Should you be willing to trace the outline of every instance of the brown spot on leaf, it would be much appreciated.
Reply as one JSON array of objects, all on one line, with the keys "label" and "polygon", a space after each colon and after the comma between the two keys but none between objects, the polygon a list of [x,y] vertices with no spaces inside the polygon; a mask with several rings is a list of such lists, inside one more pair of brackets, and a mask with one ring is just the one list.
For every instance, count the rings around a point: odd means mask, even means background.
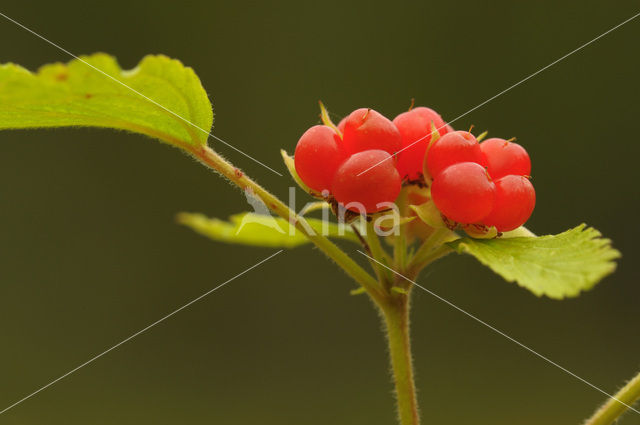
[{"label": "brown spot on leaf", "polygon": [[93,94],[89,93],[86,93],[85,96],[86,99],[89,99],[93,97]]},{"label": "brown spot on leaf", "polygon": [[61,73],[57,75],[56,78],[57,81],[66,81],[68,78],[68,74],[66,73]]}]

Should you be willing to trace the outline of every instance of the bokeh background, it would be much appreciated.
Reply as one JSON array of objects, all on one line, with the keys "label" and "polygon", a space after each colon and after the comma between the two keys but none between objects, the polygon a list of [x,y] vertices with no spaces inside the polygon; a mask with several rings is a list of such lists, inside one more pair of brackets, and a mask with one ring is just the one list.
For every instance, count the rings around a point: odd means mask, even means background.
[{"label": "bokeh background", "polygon": [[[337,118],[360,106],[371,106],[390,116],[407,109],[412,97],[450,120],[640,11],[636,1],[534,2],[390,2],[374,0],[363,2],[138,2],[118,1],[4,2],[1,11],[77,54],[105,51],[115,55],[129,69],[146,53],[165,53],[195,68],[212,99],[216,115],[214,133],[284,173],[278,149],[292,150],[301,132],[318,121],[317,99],[322,99]],[[0,142],[0,410],[274,252],[214,243],[173,222],[178,211],[197,211],[221,218],[249,208],[240,192],[176,150],[140,136],[103,130],[3,131]],[[360,424],[393,424],[394,410],[385,347],[377,315],[365,297],[348,296],[354,284],[312,247],[304,247],[282,254],[0,416],[1,424]],[[637,53],[640,17],[454,123],[457,128],[489,129],[494,136],[516,137],[532,154],[538,205],[529,225],[536,233],[556,233],[585,221],[603,231],[624,254],[617,273],[578,298],[559,302],[534,296],[492,274],[469,257],[446,257],[420,283],[611,393],[640,368],[639,314],[638,187],[640,59]],[[424,424],[578,424],[602,402],[605,396],[423,292],[415,293],[413,329],[419,395]],[[0,18],[0,60],[20,63],[30,68],[69,57],[10,22]],[[285,196],[291,179],[278,176],[214,141],[213,146],[276,193]],[[639,416],[629,413],[620,424],[640,424]]]}]

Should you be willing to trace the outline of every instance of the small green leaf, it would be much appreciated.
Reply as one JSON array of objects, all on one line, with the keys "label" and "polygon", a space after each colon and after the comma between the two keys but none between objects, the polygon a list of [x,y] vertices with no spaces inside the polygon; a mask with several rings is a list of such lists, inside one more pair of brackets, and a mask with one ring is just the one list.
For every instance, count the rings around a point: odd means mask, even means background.
[{"label": "small green leaf", "polygon": [[432,227],[437,228],[446,227],[440,212],[432,201],[428,201],[424,203],[419,205],[409,205],[409,206],[423,222]]},{"label": "small green leaf", "polygon": [[[229,221],[220,220],[215,218],[208,218],[202,214],[192,213],[180,213],[177,218],[178,222],[191,228],[195,231],[216,241],[253,246],[270,247],[293,248],[310,242],[308,238],[282,218],[252,213],[242,213],[231,216]],[[340,238],[359,243],[359,240],[349,226],[343,226],[342,233],[338,224],[329,222],[326,236],[334,238]],[[322,234],[323,220],[306,218],[306,220],[310,227],[318,234]]]},{"label": "small green leaf", "polygon": [[366,289],[363,287],[358,287],[360,288],[353,289],[349,292],[352,296],[364,294],[366,293]]},{"label": "small green leaf", "polygon": [[78,126],[103,127],[126,130],[147,135],[179,147],[205,145],[213,120],[212,108],[206,93],[194,71],[180,62],[162,55],[146,56],[133,70],[122,70],[115,58],[102,52],[72,60],[69,64],[55,63],[43,66],[35,74],[18,65],[11,63],[0,65],[0,129],[12,129]]},{"label": "small green leaf", "polygon": [[460,253],[467,253],[477,258],[480,262],[489,267],[508,281],[515,282],[539,296],[543,295],[557,299],[577,296],[582,291],[590,289],[603,278],[614,271],[616,267],[615,259],[620,258],[620,252],[611,247],[611,241],[602,237],[596,229],[583,224],[559,234],[536,237],[523,237],[501,238],[484,240],[464,238],[448,244]]},{"label": "small green leaf", "polygon": [[408,295],[409,294],[407,290],[401,287],[393,286],[391,289],[391,291],[396,293],[404,295]]}]

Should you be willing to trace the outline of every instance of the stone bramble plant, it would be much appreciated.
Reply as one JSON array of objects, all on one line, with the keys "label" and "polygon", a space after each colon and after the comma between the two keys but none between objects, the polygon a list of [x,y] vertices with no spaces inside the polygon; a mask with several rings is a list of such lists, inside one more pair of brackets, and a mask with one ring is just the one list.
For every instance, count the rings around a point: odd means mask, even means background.
[{"label": "stone bramble plant", "polygon": [[[403,425],[420,424],[410,346],[409,321],[410,298],[420,272],[436,260],[451,253],[471,255],[509,282],[513,282],[537,295],[558,299],[577,296],[614,271],[619,254],[597,230],[583,224],[556,235],[537,236],[522,226],[530,216],[535,204],[535,191],[530,181],[531,163],[525,149],[515,142],[452,129],[435,111],[422,107],[412,108],[391,121],[372,109],[357,109],[335,126],[321,103],[322,125],[313,126],[300,137],[293,157],[282,151],[284,161],[296,183],[316,200],[298,214],[206,144],[213,121],[212,106],[194,70],[162,55],[145,57],[134,70],[122,70],[114,58],[100,52],[68,62],[45,65],[35,74],[13,63],[0,65],[0,129],[11,129],[86,126],[120,129],[143,134],[178,148],[230,181],[274,213],[278,218],[247,212],[232,217],[230,221],[207,218],[201,214],[183,213],[178,216],[181,223],[215,240],[258,246],[290,248],[306,243],[314,244],[360,286],[352,293],[366,293],[380,312],[384,322],[394,380],[399,422]],[[640,378],[639,374],[586,421],[588,425],[611,424],[640,397]],[[357,244],[371,265],[371,274],[331,239]],[[317,210],[334,212],[337,224],[308,216]],[[263,224],[274,219],[276,226]]]}]

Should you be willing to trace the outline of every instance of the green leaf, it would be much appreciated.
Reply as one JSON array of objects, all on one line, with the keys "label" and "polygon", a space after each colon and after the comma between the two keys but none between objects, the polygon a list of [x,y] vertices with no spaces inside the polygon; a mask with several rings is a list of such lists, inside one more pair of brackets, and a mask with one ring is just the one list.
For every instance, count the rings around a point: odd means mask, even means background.
[{"label": "green leaf", "polygon": [[[229,221],[220,220],[215,218],[208,218],[202,214],[192,213],[180,213],[177,218],[179,223],[186,225],[195,231],[216,241],[253,246],[285,248],[293,248],[310,242],[308,238],[282,218],[252,213],[242,213],[231,216]],[[341,233],[338,224],[329,223],[327,237],[347,239],[357,243],[360,241],[349,226],[344,226]],[[322,234],[323,220],[306,218],[306,220],[315,233]]]},{"label": "green leaf", "polygon": [[501,238],[485,240],[464,238],[448,244],[460,253],[467,253],[477,258],[480,262],[489,267],[508,281],[515,282],[539,296],[543,295],[557,299],[577,296],[582,291],[590,289],[603,278],[614,271],[616,267],[615,259],[620,258],[620,252],[611,247],[610,239],[604,239],[596,229],[583,224],[559,234],[536,237],[523,237]]},{"label": "green leaf", "polygon": [[14,129],[77,126],[103,127],[126,130],[147,135],[179,147],[205,145],[213,120],[212,108],[206,93],[194,71],[180,62],[162,55],[146,56],[133,70],[122,70],[114,58],[102,52],[72,60],[69,64],[56,63],[45,65],[33,73],[18,65],[11,63],[0,65],[0,129]]}]

